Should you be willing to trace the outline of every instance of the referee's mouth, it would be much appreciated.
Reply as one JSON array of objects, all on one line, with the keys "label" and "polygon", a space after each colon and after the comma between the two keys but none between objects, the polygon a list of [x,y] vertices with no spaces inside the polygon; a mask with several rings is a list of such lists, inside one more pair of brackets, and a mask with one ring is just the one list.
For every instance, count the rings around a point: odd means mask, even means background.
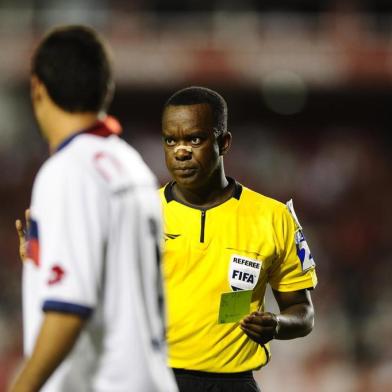
[{"label": "referee's mouth", "polygon": [[197,169],[198,168],[190,167],[183,167],[179,168],[175,168],[174,171],[176,175],[181,176],[190,176],[196,173]]}]

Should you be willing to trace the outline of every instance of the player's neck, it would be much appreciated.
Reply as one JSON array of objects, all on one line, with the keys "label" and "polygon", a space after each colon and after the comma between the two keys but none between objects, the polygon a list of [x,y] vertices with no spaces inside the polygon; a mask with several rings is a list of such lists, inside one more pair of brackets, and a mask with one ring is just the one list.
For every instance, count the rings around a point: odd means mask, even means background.
[{"label": "player's neck", "polygon": [[92,126],[98,121],[98,114],[89,112],[77,113],[72,113],[66,112],[60,109],[58,109],[47,117],[46,125],[43,131],[48,141],[51,154],[55,152],[59,145],[74,134],[79,132]]},{"label": "player's neck", "polygon": [[187,188],[180,186],[176,183],[173,189],[174,195],[178,201],[192,206],[198,208],[211,208],[220,204],[221,204],[227,200],[232,196],[234,188],[234,183],[229,183],[223,169],[212,179],[201,186],[195,188],[191,187]]}]

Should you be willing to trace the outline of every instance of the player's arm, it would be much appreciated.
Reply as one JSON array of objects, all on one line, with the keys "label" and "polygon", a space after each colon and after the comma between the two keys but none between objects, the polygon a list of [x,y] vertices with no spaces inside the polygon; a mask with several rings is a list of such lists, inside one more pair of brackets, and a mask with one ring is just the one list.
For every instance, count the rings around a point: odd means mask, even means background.
[{"label": "player's arm", "polygon": [[29,392],[38,391],[72,349],[84,324],[85,320],[78,315],[72,314],[53,312],[47,312],[45,316],[31,357],[27,360],[15,382],[10,392]]},{"label": "player's arm", "polygon": [[273,290],[274,295],[280,309],[280,314],[278,315],[268,312],[254,312],[244,318],[241,322],[240,327],[250,338],[260,344],[264,344],[273,339],[292,339],[304,336],[311,332],[314,322],[314,310],[309,290],[305,289],[291,292],[281,292]]}]

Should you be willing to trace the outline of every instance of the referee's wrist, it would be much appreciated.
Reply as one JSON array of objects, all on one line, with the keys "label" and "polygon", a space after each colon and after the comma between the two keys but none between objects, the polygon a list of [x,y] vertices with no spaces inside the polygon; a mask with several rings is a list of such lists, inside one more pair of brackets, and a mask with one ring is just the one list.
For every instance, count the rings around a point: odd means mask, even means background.
[{"label": "referee's wrist", "polygon": [[278,338],[281,326],[281,320],[280,315],[275,314],[275,318],[276,322],[275,330],[273,336],[274,339],[276,339]]}]

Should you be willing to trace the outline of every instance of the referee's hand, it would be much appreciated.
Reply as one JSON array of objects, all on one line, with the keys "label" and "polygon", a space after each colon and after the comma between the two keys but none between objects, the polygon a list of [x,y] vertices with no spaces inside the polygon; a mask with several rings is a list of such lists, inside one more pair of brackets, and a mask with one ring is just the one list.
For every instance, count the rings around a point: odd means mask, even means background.
[{"label": "referee's hand", "polygon": [[25,227],[23,224],[21,220],[19,219],[15,220],[15,225],[19,240],[19,254],[21,261],[25,261],[27,258],[27,247],[28,243],[27,236],[26,232],[27,233],[29,229],[30,211],[31,210],[27,209],[25,211]]},{"label": "referee's hand", "polygon": [[274,338],[278,324],[277,318],[275,314],[268,312],[253,312],[247,316],[242,319],[240,323],[240,327],[249,338],[258,343],[262,345],[270,341]]}]

